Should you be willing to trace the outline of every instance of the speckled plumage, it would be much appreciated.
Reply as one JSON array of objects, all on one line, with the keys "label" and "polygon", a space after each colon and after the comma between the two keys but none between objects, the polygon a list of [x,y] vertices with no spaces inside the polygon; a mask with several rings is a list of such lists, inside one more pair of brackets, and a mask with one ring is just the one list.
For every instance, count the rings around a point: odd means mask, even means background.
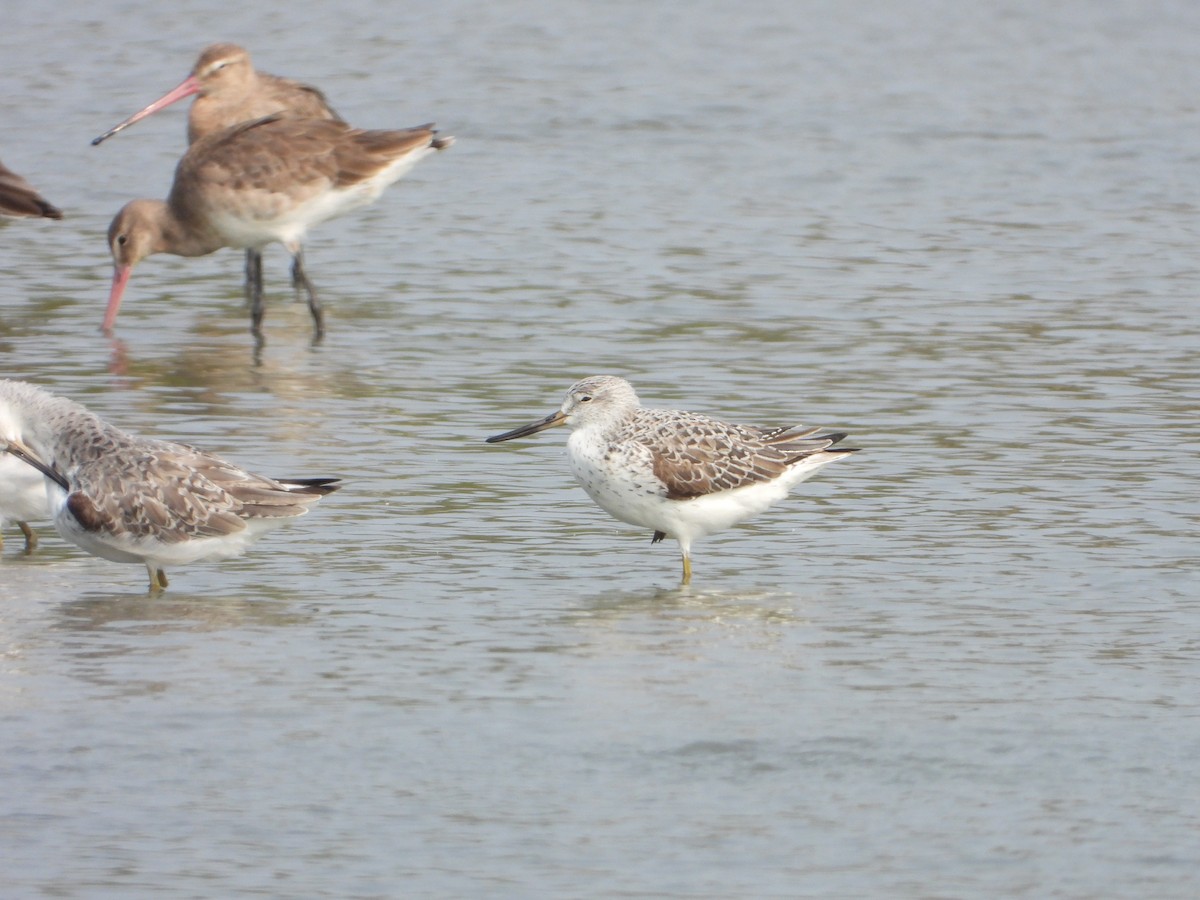
[{"label": "speckled plumage", "polygon": [[164,566],[238,555],[262,532],[306,511],[308,506],[340,485],[335,479],[277,480],[255,475],[213,455],[182,444],[133,436],[107,423],[78,404],[22,381],[0,381],[0,451],[17,456],[43,471],[55,526],[62,536],[96,556],[120,562],[144,562],[150,575],[152,590],[166,585]]},{"label": "speckled plumage", "polygon": [[855,452],[849,449],[829,449],[847,435],[798,426],[770,428],[733,424],[692,412],[644,408],[629,382],[614,376],[592,376],[571,386],[559,411],[535,423],[487,439],[490,443],[526,436],[563,423],[574,430],[568,441],[568,456],[573,474],[594,501],[617,519],[653,529],[655,542],[668,535],[680,542],[685,584],[691,579],[690,546],[694,540],[750,518],[786,496],[791,487],[811,476],[822,466]]}]

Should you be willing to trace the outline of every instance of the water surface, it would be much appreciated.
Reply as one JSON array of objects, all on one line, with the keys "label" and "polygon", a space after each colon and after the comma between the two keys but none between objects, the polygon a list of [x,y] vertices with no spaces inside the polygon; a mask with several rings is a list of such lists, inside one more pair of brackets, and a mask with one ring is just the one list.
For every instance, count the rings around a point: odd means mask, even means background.
[{"label": "water surface", "polygon": [[[194,443],[271,475],[340,475],[348,487],[240,560],[176,570],[163,598],[146,597],[143,570],[87,557],[49,531],[28,559],[10,530],[0,563],[0,859],[8,891],[17,897],[460,897],[464,896],[1192,898],[1200,888],[1196,458],[1198,72],[1193,4],[715,3],[475,3],[387,6],[352,0],[273,11],[250,5],[79,4],[52,18],[32,6],[14,11],[0,37],[2,158],[69,214],[65,221],[0,223],[0,370],[79,400],[126,430]],[[437,122],[459,143],[421,166],[364,214],[321,226],[308,242],[307,267],[326,298],[329,338],[313,349],[306,306],[292,301],[283,250],[268,252],[267,348],[255,364],[236,253],[146,260],[135,272],[113,341],[98,335],[109,274],[103,231],[127,198],[165,195],[184,140],[184,111],[167,111],[95,149],[87,141],[179,81],[208,41],[242,41],[263,69],[319,83],[345,117],[368,128]],[[752,523],[697,543],[693,587],[679,590],[676,548],[607,518],[569,479],[559,433],[492,447],[481,439],[552,411],[570,382],[596,372],[626,375],[647,401],[768,425],[802,421],[848,430],[863,449]]]}]

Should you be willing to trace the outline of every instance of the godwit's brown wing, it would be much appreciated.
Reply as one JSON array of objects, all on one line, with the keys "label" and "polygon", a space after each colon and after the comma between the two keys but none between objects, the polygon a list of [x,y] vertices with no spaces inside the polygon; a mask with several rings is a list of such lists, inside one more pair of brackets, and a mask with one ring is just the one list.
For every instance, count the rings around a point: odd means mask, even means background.
[{"label": "godwit's brown wing", "polygon": [[[103,329],[111,329],[132,267],[146,256],[163,251],[184,256],[204,255],[224,246],[257,250],[272,242],[283,243],[293,255],[293,281],[307,292],[317,340],[323,335],[323,315],[315,290],[303,269],[302,244],[308,227],[371,203],[423,157],[451,145],[453,138],[439,137],[431,125],[396,131],[364,131],[336,121],[271,116],[236,125],[196,141],[181,160],[168,201],[138,200],[126,205],[109,226],[109,242],[114,261],[114,278]],[[252,331],[260,341],[263,314],[261,260],[252,275]]]}]

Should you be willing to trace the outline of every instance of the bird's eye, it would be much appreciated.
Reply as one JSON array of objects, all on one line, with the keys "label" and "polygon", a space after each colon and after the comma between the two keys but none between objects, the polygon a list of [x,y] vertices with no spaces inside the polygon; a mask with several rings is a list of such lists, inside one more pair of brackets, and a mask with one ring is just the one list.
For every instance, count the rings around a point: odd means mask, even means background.
[{"label": "bird's eye", "polygon": [[590,395],[582,395],[579,399],[580,402],[589,402],[594,398]]},{"label": "bird's eye", "polygon": [[128,242],[128,238],[126,234],[122,234],[117,236],[117,243],[122,246],[123,246]]}]

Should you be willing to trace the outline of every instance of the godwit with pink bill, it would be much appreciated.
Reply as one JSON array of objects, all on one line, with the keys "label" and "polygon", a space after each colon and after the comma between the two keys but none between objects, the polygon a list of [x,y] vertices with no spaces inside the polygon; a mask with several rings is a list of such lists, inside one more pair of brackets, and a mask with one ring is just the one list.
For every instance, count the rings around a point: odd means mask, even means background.
[{"label": "godwit with pink bill", "polygon": [[[439,137],[432,124],[403,130],[373,131],[355,129],[341,122],[270,116],[236,125],[195,141],[180,162],[167,200],[134,200],[124,206],[109,225],[108,238],[115,269],[102,330],[111,331],[133,267],[145,257],[162,252],[188,257],[206,255],[224,247],[260,250],[271,242],[283,243],[293,257],[293,281],[306,291],[317,341],[324,335],[323,313],[314,288],[303,268],[302,242],[310,226],[369,204],[424,157],[451,145],[453,137]],[[252,274],[252,332],[262,344],[263,291],[261,265]]]},{"label": "godwit with pink bill", "polygon": [[[188,113],[188,143],[236,124],[270,115],[342,121],[329,105],[321,91],[304,83],[256,71],[247,50],[233,43],[218,43],[206,47],[201,53],[189,76],[174,89],[92,141],[94,146],[149,115],[187,97],[197,95]],[[254,280],[262,265],[261,254],[257,249],[246,249],[246,291],[252,301]],[[294,281],[293,286],[299,292],[304,286]]]},{"label": "godwit with pink bill", "polygon": [[91,144],[96,145],[144,118],[180,100],[198,94],[188,113],[188,144],[207,135],[244,121],[278,113],[297,117],[340,121],[340,117],[332,110],[321,91],[301,82],[255,71],[247,50],[233,43],[218,43],[206,47],[201,53],[189,76],[174,89],[93,140]]},{"label": "godwit with pink bill", "polygon": [[60,534],[92,555],[117,562],[145,564],[153,594],[168,586],[164,567],[240,555],[260,534],[306,512],[308,507],[341,485],[332,478],[273,479],[253,474],[214,455],[180,444],[136,437],[110,425],[80,405],[25,382],[0,380],[0,454],[7,454],[43,475],[54,522]]}]

